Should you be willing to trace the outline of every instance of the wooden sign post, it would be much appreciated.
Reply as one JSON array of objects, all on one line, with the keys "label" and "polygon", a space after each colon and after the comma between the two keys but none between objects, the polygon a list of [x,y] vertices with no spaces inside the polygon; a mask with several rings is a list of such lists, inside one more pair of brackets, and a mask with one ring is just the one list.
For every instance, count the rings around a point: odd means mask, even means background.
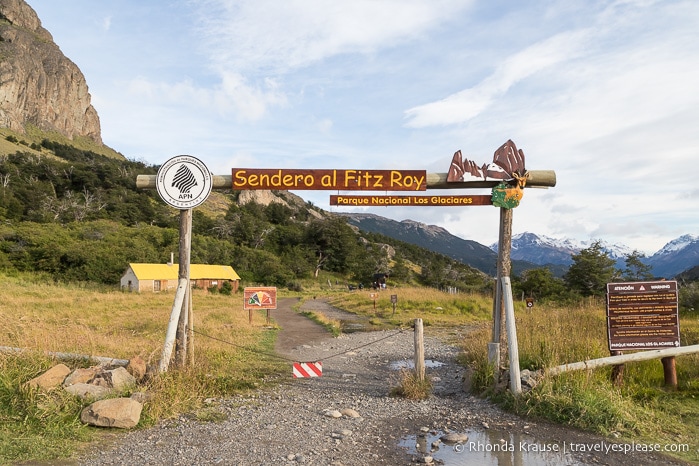
[{"label": "wooden sign post", "polygon": [[186,364],[188,342],[193,349],[193,315],[189,275],[191,251],[192,209],[205,201],[211,193],[213,176],[202,162],[196,158],[188,155],[180,155],[170,159],[161,166],[155,180],[156,187],[161,198],[169,205],[180,210],[180,230],[179,247],[178,286],[159,366],[160,372],[167,371],[172,354],[173,344],[175,347],[175,361],[177,366],[182,367]]},{"label": "wooden sign post", "polygon": [[243,295],[244,299],[244,309],[247,309],[249,314],[249,324],[252,325],[253,317],[253,310],[262,309],[267,309],[267,325],[269,325],[269,309],[277,309],[277,287],[245,287]]}]

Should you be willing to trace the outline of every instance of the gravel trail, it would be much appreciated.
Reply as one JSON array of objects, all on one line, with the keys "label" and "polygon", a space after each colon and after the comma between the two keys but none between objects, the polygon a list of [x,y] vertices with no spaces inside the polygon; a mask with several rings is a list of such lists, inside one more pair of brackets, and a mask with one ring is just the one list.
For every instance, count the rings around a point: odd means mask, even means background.
[{"label": "gravel trail", "polygon": [[[313,323],[290,310],[291,302],[287,302],[272,314],[285,332],[293,332],[296,337],[279,339],[285,343],[277,348],[278,353],[298,361],[323,361],[323,374],[320,378],[292,379],[290,366],[289,378],[275,388],[224,399],[206,400],[210,408],[220,411],[226,419],[220,422],[203,422],[188,414],[165,421],[152,428],[133,431],[118,437],[117,441],[80,459],[78,464],[93,465],[297,465],[404,465],[414,463],[441,463],[439,451],[452,450],[447,465],[488,464],[510,465],[563,464],[577,465],[592,464],[624,465],[681,464],[656,455],[569,453],[557,455],[482,454],[478,457],[455,454],[459,447],[432,440],[446,433],[484,433],[493,443],[501,443],[525,434],[543,445],[566,442],[600,442],[601,438],[556,426],[524,420],[504,412],[487,401],[462,392],[463,368],[454,362],[459,350],[426,333],[424,358],[443,364],[426,370],[433,381],[433,396],[424,401],[412,401],[388,396],[390,389],[397,385],[399,371],[391,368],[412,359],[415,339],[411,328],[402,331],[359,332],[332,338]],[[342,313],[320,300],[304,302],[304,309],[316,312]]]}]

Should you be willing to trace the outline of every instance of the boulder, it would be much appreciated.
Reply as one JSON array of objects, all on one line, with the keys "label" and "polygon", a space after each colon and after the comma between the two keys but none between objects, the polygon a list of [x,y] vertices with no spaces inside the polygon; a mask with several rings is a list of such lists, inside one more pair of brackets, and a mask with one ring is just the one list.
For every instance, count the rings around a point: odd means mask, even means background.
[{"label": "boulder", "polygon": [[59,364],[52,367],[41,375],[30,380],[25,384],[31,388],[36,388],[44,390],[49,390],[60,386],[71,372],[70,368],[63,364]]},{"label": "boulder", "polygon": [[105,398],[114,392],[112,389],[106,387],[84,383],[76,383],[65,387],[65,390],[70,393],[83,399],[92,399],[99,400]]},{"label": "boulder", "polygon": [[139,356],[135,356],[131,359],[130,359],[126,367],[126,371],[134,377],[136,381],[140,381],[146,376],[147,370],[147,366],[144,360]]},{"label": "boulder", "polygon": [[85,384],[94,378],[97,374],[104,369],[100,366],[94,366],[89,368],[79,368],[75,370],[64,380],[63,385],[65,388],[71,385],[80,384]]},{"label": "boulder", "polygon": [[99,427],[132,428],[136,426],[140,420],[142,405],[137,401],[130,398],[116,398],[98,401],[83,409],[80,418],[82,423]]},{"label": "boulder", "polygon": [[122,391],[136,386],[137,382],[135,377],[128,372],[126,368],[122,367],[118,367],[118,368],[107,371],[106,372],[110,374],[109,378],[111,382],[111,386],[114,390],[118,391]]}]

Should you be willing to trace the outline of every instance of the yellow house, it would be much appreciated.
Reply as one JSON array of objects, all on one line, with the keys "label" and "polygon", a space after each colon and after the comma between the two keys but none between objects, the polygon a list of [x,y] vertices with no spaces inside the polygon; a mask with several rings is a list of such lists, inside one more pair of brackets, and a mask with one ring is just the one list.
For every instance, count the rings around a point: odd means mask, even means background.
[{"label": "yellow house", "polygon": [[[121,289],[127,291],[146,291],[155,292],[177,289],[179,268],[178,264],[162,264],[130,263],[120,281]],[[216,286],[219,290],[225,281],[230,282],[233,293],[237,292],[241,279],[231,266],[199,264],[190,264],[190,281],[194,287],[206,289]]]}]

